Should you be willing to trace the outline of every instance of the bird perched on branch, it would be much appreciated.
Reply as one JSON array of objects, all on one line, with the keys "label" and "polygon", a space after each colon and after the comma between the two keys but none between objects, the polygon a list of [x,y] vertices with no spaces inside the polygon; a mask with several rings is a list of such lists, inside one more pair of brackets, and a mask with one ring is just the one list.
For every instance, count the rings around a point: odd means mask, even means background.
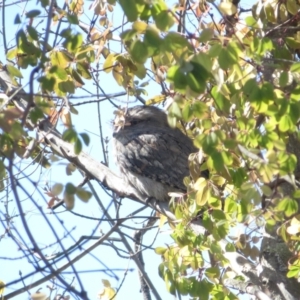
[{"label": "bird perched on branch", "polygon": [[[128,184],[134,188],[141,199],[146,200],[153,197],[159,201],[169,201],[168,192],[186,192],[186,188],[183,182],[184,177],[189,175],[188,157],[193,152],[199,151],[194,146],[192,141],[182,132],[177,128],[172,128],[168,125],[167,116],[163,111],[158,108],[151,106],[137,106],[130,108],[121,110],[116,112],[116,117],[114,123],[113,143],[116,162],[121,172]],[[202,176],[207,178],[208,174],[205,170]]]}]

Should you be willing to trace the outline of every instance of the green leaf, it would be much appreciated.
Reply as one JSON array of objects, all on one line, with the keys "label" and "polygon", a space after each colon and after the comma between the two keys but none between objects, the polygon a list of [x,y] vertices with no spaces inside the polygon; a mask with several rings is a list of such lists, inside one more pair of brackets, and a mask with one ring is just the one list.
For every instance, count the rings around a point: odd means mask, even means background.
[{"label": "green leaf", "polygon": [[22,136],[24,133],[23,128],[20,123],[16,122],[15,121],[12,125],[9,133],[10,137],[12,137],[13,140],[17,141],[22,138]]},{"label": "green leaf", "polygon": [[74,35],[69,35],[66,39],[64,43],[64,45],[67,49],[69,51],[72,53],[76,53],[80,48],[83,42],[83,38],[81,34],[76,34]]},{"label": "green leaf", "polygon": [[79,22],[78,18],[76,14],[71,14],[69,13],[65,16],[67,16],[67,20],[68,20],[70,24],[75,24],[75,25],[79,24]]},{"label": "green leaf", "polygon": [[254,78],[252,78],[247,81],[246,82],[243,88],[243,92],[248,96],[255,91],[259,89],[258,84]]},{"label": "green leaf", "polygon": [[68,129],[65,131],[64,132],[62,136],[63,140],[69,142],[74,142],[78,139],[77,134],[77,133],[74,129],[70,128],[72,129]]},{"label": "green leaf", "polygon": [[206,29],[203,29],[198,39],[200,41],[198,42],[206,43],[206,42],[211,40],[214,35],[214,33],[213,29],[209,28],[204,28]]},{"label": "green leaf", "polygon": [[220,274],[220,271],[218,267],[209,267],[211,268],[207,268],[205,271],[205,275],[212,280],[217,280],[215,279],[219,278]]},{"label": "green leaf", "polygon": [[69,66],[72,60],[72,58],[63,51],[52,51],[50,55],[50,59],[51,59],[52,66],[58,66],[64,69]]},{"label": "green leaf", "polygon": [[21,24],[21,22],[22,22],[19,14],[18,13],[15,17],[14,22],[14,24]]},{"label": "green leaf", "polygon": [[39,0],[39,1],[41,4],[44,9],[45,7],[49,6],[49,0]]},{"label": "green leaf", "polygon": [[227,214],[232,214],[237,212],[237,204],[235,200],[230,197],[227,197],[225,200],[224,208],[224,212]]},{"label": "green leaf", "polygon": [[140,21],[135,21],[132,25],[133,30],[134,30],[138,33],[145,33],[146,29],[147,29],[148,25],[146,22]]},{"label": "green leaf", "polygon": [[209,194],[209,189],[207,183],[207,182],[204,177],[203,179],[202,177],[198,179],[195,185],[197,185],[196,201],[197,205],[202,206],[203,206],[207,203],[210,193]]},{"label": "green leaf", "polygon": [[104,62],[103,67],[104,71],[107,73],[111,72],[117,57],[116,58],[116,54],[112,53],[110,53],[106,58]]},{"label": "green leaf", "polygon": [[77,187],[76,190],[76,196],[81,200],[84,202],[86,202],[92,197],[92,193],[80,187]]},{"label": "green leaf", "polygon": [[229,113],[230,109],[230,103],[226,97],[221,93],[220,94],[219,90],[217,86],[214,86],[211,92],[212,95],[215,101],[216,107],[220,112],[225,113]]},{"label": "green leaf", "polygon": [[44,117],[43,111],[38,107],[34,107],[34,108],[30,110],[29,116],[31,121],[35,124],[36,124],[38,120],[43,119]]},{"label": "green leaf", "polygon": [[296,38],[292,37],[286,37],[285,40],[288,46],[292,48],[293,49],[300,49],[300,41],[294,39]]},{"label": "green leaf", "polygon": [[191,73],[187,73],[186,77],[187,85],[189,86],[192,91],[199,94],[204,92],[206,87],[204,82],[196,79],[194,75]]},{"label": "green leaf", "polygon": [[151,8],[149,4],[146,4],[144,7],[144,8],[140,15],[140,19],[144,21],[148,21],[151,16]]},{"label": "green leaf", "polygon": [[212,65],[213,65],[211,57],[205,53],[197,53],[193,58],[191,62],[194,68],[193,67],[193,71],[200,75],[204,79],[202,80],[206,80],[211,77]]},{"label": "green leaf", "polygon": [[25,14],[27,18],[33,18],[41,14],[41,11],[39,10],[32,10],[30,11]]},{"label": "green leaf", "polygon": [[144,37],[144,42],[147,47],[148,55],[150,56],[157,55],[162,44],[162,40],[163,41],[159,35],[159,33],[155,28],[149,27],[148,29],[147,27]]},{"label": "green leaf", "polygon": [[63,81],[58,83],[58,86],[60,90],[61,91],[65,93],[67,93],[74,94],[75,92],[75,86],[73,81],[69,80],[65,81]]},{"label": "green leaf", "polygon": [[177,280],[177,286],[178,290],[181,295],[187,295],[189,290],[189,284],[188,280],[184,278],[179,278],[181,279]]},{"label": "green leaf", "polygon": [[38,41],[39,37],[37,30],[31,26],[27,26],[27,31],[29,35],[33,40]]},{"label": "green leaf", "polygon": [[299,6],[296,4],[298,3],[292,0],[287,0],[286,4],[287,4],[286,6],[288,11],[293,15],[296,15],[299,9]]},{"label": "green leaf", "polygon": [[289,73],[287,72],[281,72],[279,79],[279,83],[280,87],[284,87],[288,84],[289,80]]},{"label": "green leaf", "polygon": [[252,16],[247,16],[245,19],[245,21],[246,25],[250,27],[255,28],[257,27],[257,20]]},{"label": "green leaf", "polygon": [[79,74],[84,78],[87,79],[91,79],[92,77],[89,70],[90,66],[89,64],[81,62],[78,62],[76,65],[76,69]]},{"label": "green leaf", "polygon": [[7,175],[6,171],[5,166],[2,160],[0,160],[0,191],[3,191],[5,188],[5,182],[6,182],[5,180]]},{"label": "green leaf", "polygon": [[38,79],[38,80],[41,84],[42,89],[45,90],[50,91],[48,92],[53,92],[54,88],[54,86],[56,82],[55,78],[52,77],[48,78],[44,76],[43,76]]},{"label": "green leaf", "polygon": [[162,11],[153,19],[155,19],[155,23],[158,29],[165,32],[169,30],[174,25],[174,21],[173,16],[169,13],[171,12],[166,11]]},{"label": "green leaf", "polygon": [[64,68],[59,67],[56,65],[52,67],[51,67],[49,71],[48,71],[49,73],[54,75],[56,77],[61,80],[66,80],[68,78],[68,74],[65,70]]},{"label": "green leaf", "polygon": [[292,277],[298,278],[300,273],[300,266],[295,266],[291,265],[293,266],[289,266],[289,270],[286,276],[289,278],[294,278]]},{"label": "green leaf", "polygon": [[293,72],[300,72],[300,62],[296,62],[298,63],[293,63],[290,68],[290,71]]},{"label": "green leaf", "polygon": [[224,14],[226,16],[231,16],[235,14],[236,14],[237,10],[237,6],[233,3],[228,1],[229,2],[224,1],[222,2],[218,5],[218,7],[222,14]]},{"label": "green leaf", "polygon": [[290,105],[290,109],[289,114],[293,123],[295,124],[299,121],[300,115],[300,103],[298,102],[291,102]]},{"label": "green leaf", "polygon": [[54,184],[51,189],[51,193],[56,196],[58,196],[62,192],[64,187],[63,184],[57,183],[58,184]]},{"label": "green leaf", "polygon": [[214,209],[212,212],[212,215],[216,222],[227,220],[226,219],[225,213],[222,210],[218,209]]},{"label": "green leaf", "polygon": [[296,167],[297,161],[297,159],[295,155],[294,154],[290,154],[284,162],[280,164],[280,171],[284,171],[283,174],[288,174],[294,171]]},{"label": "green leaf", "polygon": [[6,55],[6,58],[9,60],[13,60],[17,55],[18,51],[17,48],[13,48],[9,50],[8,51]]},{"label": "green leaf", "polygon": [[273,6],[269,3],[265,4],[267,5],[264,5],[265,12],[267,20],[272,23],[275,23],[276,21],[274,10]]},{"label": "green leaf", "polygon": [[148,49],[145,43],[139,40],[137,40],[133,42],[130,49],[130,53],[132,57],[132,59],[138,63],[143,64],[145,63],[148,57]]},{"label": "green leaf", "polygon": [[221,44],[217,43],[216,43],[209,49],[208,53],[210,57],[214,58],[219,56],[221,51],[222,51],[222,47]]},{"label": "green leaf", "polygon": [[157,28],[163,31],[167,31],[173,26],[174,22],[173,18],[169,12],[168,13],[168,8],[165,2],[163,1],[154,1],[151,8],[152,16],[155,22]]},{"label": "green leaf", "polygon": [[72,69],[72,74],[74,81],[75,81],[77,86],[79,86],[77,85],[81,86],[85,85],[84,81],[83,81],[78,72],[74,69]]},{"label": "green leaf", "polygon": [[216,198],[211,196],[210,198],[209,196],[208,203],[208,204],[211,208],[216,209],[222,209],[222,201],[221,203],[220,199]]},{"label": "green leaf", "polygon": [[287,114],[283,115],[280,119],[279,124],[279,130],[282,132],[286,132],[290,130],[294,131],[295,127],[295,125],[291,119],[292,118],[288,115]]},{"label": "green leaf", "polygon": [[300,198],[300,189],[296,189],[298,190],[294,191],[293,196],[295,198]]},{"label": "green leaf", "polygon": [[269,197],[271,196],[273,192],[271,188],[269,186],[265,185],[263,185],[262,187],[261,185],[261,189],[263,193],[263,194]]},{"label": "green leaf", "polygon": [[180,91],[185,91],[185,90],[187,86],[187,81],[186,77],[182,71],[180,70],[179,66],[171,66],[173,67],[169,68],[167,75],[167,80],[173,82],[175,88]]},{"label": "green leaf", "polygon": [[[213,154],[216,150],[216,146],[217,146],[219,141],[217,136],[213,131],[212,133],[205,135],[202,143],[202,147],[205,153],[209,154]],[[198,137],[197,138],[198,140]]]},{"label": "green leaf", "polygon": [[128,21],[132,22],[137,20],[138,14],[138,8],[135,0],[119,0],[119,2],[128,20]]},{"label": "green leaf", "polygon": [[182,116],[184,121],[187,122],[191,120],[193,116],[193,111],[190,103],[185,103],[185,105],[183,109],[182,110]]},{"label": "green leaf", "polygon": [[164,254],[167,250],[167,248],[162,247],[158,247],[156,248],[155,249],[155,253],[160,255],[164,255]]},{"label": "green leaf", "polygon": [[90,138],[88,134],[84,133],[80,133],[80,135],[84,142],[86,146],[88,146],[90,142]]},{"label": "green leaf", "polygon": [[236,43],[232,42],[228,44],[227,48],[223,48],[220,52],[218,61],[221,68],[225,70],[232,67],[233,65],[238,63],[239,54],[240,52],[239,48]]},{"label": "green leaf", "polygon": [[79,154],[82,150],[82,143],[80,139],[78,139],[75,141],[74,148],[75,154]]},{"label": "green leaf", "polygon": [[182,49],[186,47],[190,48],[191,47],[186,38],[185,38],[180,34],[176,32],[169,32],[166,36],[164,40],[164,44],[166,48],[167,49],[171,51],[177,50],[178,49]]},{"label": "green leaf", "polygon": [[64,194],[64,200],[66,207],[68,210],[72,210],[74,208],[75,202],[75,198],[73,194],[68,194],[66,191]]},{"label": "green leaf", "polygon": [[253,42],[251,45],[252,50],[258,55],[263,55],[269,51],[273,50],[274,48],[272,41],[268,38],[265,37],[261,39],[257,37],[256,36],[253,40]]},{"label": "green leaf", "polygon": [[[142,64],[135,64],[136,69],[134,70],[133,71],[134,74],[140,79],[142,79],[146,77],[147,71],[144,65]],[[144,84],[139,85],[142,87],[143,85]]]},{"label": "green leaf", "polygon": [[199,297],[200,294],[201,296],[201,300],[208,300],[212,290],[214,286],[213,284],[209,282],[205,279],[204,279],[199,282],[197,281],[196,280],[194,286],[189,294],[194,297]]},{"label": "green leaf", "polygon": [[177,102],[173,102],[170,106],[168,110],[168,115],[170,116],[174,116],[176,118],[180,118],[182,117],[181,112],[181,110]]},{"label": "green leaf", "polygon": [[65,192],[70,195],[74,195],[76,192],[77,188],[71,183],[67,183],[65,187]]},{"label": "green leaf", "polygon": [[284,199],[281,199],[276,207],[277,210],[284,212],[284,214],[288,217],[292,216],[292,215],[297,213],[298,209],[298,204],[296,200],[287,198],[282,198]]},{"label": "green leaf", "polygon": [[22,73],[18,69],[11,65],[6,65],[7,70],[10,75],[13,76],[20,78],[24,78],[23,77]]},{"label": "green leaf", "polygon": [[127,29],[129,30],[124,30],[124,31],[120,33],[120,37],[122,40],[127,42],[132,40],[135,39],[136,35],[136,31],[131,29]]}]

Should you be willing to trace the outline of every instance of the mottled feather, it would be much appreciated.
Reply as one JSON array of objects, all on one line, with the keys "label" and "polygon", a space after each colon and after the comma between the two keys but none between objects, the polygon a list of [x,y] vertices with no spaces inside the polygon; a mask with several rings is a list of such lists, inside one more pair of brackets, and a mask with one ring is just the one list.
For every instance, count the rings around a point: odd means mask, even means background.
[{"label": "mottled feather", "polygon": [[183,178],[189,175],[188,158],[190,153],[197,151],[192,142],[187,136],[178,129],[169,127],[166,114],[161,110],[155,107],[145,106],[136,106],[127,110],[117,114],[115,121],[114,143],[116,162],[128,183],[135,188],[141,198],[148,198],[153,197],[161,201],[168,201],[168,192],[175,191],[183,192],[187,190],[183,182]]}]

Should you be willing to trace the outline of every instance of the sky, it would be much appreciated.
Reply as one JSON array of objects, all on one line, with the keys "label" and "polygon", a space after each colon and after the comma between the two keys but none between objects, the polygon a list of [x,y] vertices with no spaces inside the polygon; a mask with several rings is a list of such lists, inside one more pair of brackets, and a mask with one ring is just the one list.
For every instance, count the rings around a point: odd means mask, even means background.
[{"label": "sky", "polygon": [[[58,236],[65,247],[69,247],[82,236],[99,236],[110,228],[107,223],[94,220],[101,217],[102,213],[95,199],[90,199],[89,203],[84,203],[77,199],[74,210],[70,213],[62,208],[56,209],[56,214],[52,214],[47,207],[47,196],[40,192],[46,185],[51,186],[56,183],[64,183],[71,182],[76,185],[82,181],[82,176],[77,170],[70,176],[66,175],[66,161],[60,160],[54,163],[50,170],[41,169],[38,164],[30,166],[30,160],[19,160],[18,168],[25,171],[16,176],[20,182],[35,201],[29,200],[25,193],[20,192],[21,203],[26,215],[26,220],[30,230],[44,251],[49,256],[54,255],[61,248],[55,243]],[[105,279],[109,280],[113,288],[120,288],[116,299],[142,299],[137,269],[133,261],[128,258],[120,258],[113,248],[101,245],[90,254],[75,264],[90,299],[97,299],[97,295],[103,288],[101,280]],[[31,271],[31,265],[17,245],[6,235],[2,236],[7,225],[3,222],[0,226],[0,279],[6,283],[25,275]],[[166,291],[165,284],[158,274],[158,266],[161,261],[160,256],[154,253],[153,248],[158,246],[165,246],[173,241],[169,237],[168,225],[160,229],[156,228],[145,234],[144,243],[152,248],[143,252],[146,270],[163,299],[168,300],[175,298]],[[72,116],[74,126],[78,132],[88,132],[91,139],[90,145],[83,150],[88,153],[96,160],[103,161],[99,135],[97,104],[91,104],[76,107],[80,113]],[[113,160],[111,142],[113,113],[114,107],[106,100],[100,107],[104,137],[108,138],[108,145],[110,168],[118,172]],[[19,25],[14,25],[14,17],[17,11],[21,13],[36,8],[36,1],[20,2],[6,8],[6,35],[19,29]],[[116,85],[111,75],[100,72],[100,84],[107,94],[121,92],[122,88]],[[19,215],[11,195],[8,195],[9,202],[5,208],[6,194],[2,193],[0,197],[0,212],[5,213],[6,208],[9,215]],[[120,214],[121,218],[126,216],[142,206],[128,199],[123,199]],[[19,217],[15,217],[10,225],[13,233],[20,239],[26,235]],[[91,183],[95,188],[100,199],[106,207],[110,204],[110,199],[99,186],[97,182],[92,179]],[[123,16],[119,8],[110,16],[115,24],[122,22]],[[159,89],[155,85],[146,87],[149,95],[144,98],[149,98],[160,93]],[[136,228],[141,228],[143,219],[132,219],[127,225]],[[22,281],[27,285],[35,281],[40,277],[36,275]],[[71,272],[63,274],[66,281],[71,282],[75,275]],[[0,41],[0,60],[5,62],[3,47],[4,42]],[[21,283],[7,288],[5,294],[9,293],[23,285]],[[119,105],[125,105],[128,99],[124,97],[114,102]],[[96,91],[91,82],[83,86],[89,91]],[[24,293],[14,298],[16,300],[29,298],[28,294]],[[31,247],[27,239],[23,240],[23,250]],[[148,209],[140,213],[141,216],[149,216],[152,210]],[[86,1],[85,12],[87,16],[92,14],[87,10],[91,2]],[[123,231],[132,237],[134,231],[130,228]],[[41,286],[43,292],[48,293],[47,282]],[[81,99],[71,101],[73,104],[84,101]],[[87,93],[77,90],[76,96]],[[22,70],[25,80],[29,73]],[[45,28],[45,24],[41,23],[37,29]],[[90,240],[84,247],[91,245],[94,241]],[[38,288],[34,288],[29,292],[34,293]],[[15,44],[12,36],[10,45]],[[75,278],[74,284],[78,288],[78,283]],[[63,5],[63,1],[58,1],[58,5]],[[118,234],[114,234],[113,238],[118,238]],[[78,250],[73,254],[77,254],[83,250]],[[62,131],[62,124],[57,128]],[[37,189],[34,182],[38,182],[38,189]],[[114,210],[112,207],[110,211],[112,215]],[[50,230],[50,226],[54,227],[54,231]],[[100,66],[105,61],[101,59]],[[109,268],[113,272],[106,272]],[[5,4],[13,3],[9,1]]]}]

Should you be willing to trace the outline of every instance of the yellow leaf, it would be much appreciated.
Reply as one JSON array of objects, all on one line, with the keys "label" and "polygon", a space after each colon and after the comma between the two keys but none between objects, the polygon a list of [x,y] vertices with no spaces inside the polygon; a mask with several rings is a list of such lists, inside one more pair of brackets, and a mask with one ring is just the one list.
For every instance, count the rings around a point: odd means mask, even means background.
[{"label": "yellow leaf", "polygon": [[237,6],[230,2],[223,2],[219,4],[219,7],[218,5],[220,11],[225,15],[230,15],[230,16],[235,14],[237,11]]},{"label": "yellow leaf", "polygon": [[76,196],[81,200],[84,202],[86,202],[91,198],[92,194],[91,192],[87,191],[80,187],[79,186],[76,190]]},{"label": "yellow leaf", "polygon": [[162,228],[165,223],[166,223],[167,219],[167,217],[165,215],[161,214],[160,215],[159,228]]},{"label": "yellow leaf", "polygon": [[132,26],[132,28],[136,30],[139,33],[144,33],[146,31],[148,24],[142,21],[135,21]]},{"label": "yellow leaf", "polygon": [[106,73],[107,73],[111,72],[112,68],[113,68],[117,57],[116,54],[112,53],[110,53],[107,57],[103,65],[103,68]]},{"label": "yellow leaf", "polygon": [[226,179],[218,175],[214,175],[211,177],[211,181],[216,185],[219,186],[223,186],[225,184],[226,180]]},{"label": "yellow leaf", "polygon": [[210,195],[208,187],[206,181],[205,181],[203,186],[200,188],[198,190],[196,194],[196,199],[197,205],[202,206],[206,204]]},{"label": "yellow leaf", "polygon": [[51,191],[52,195],[57,196],[61,193],[63,189],[63,185],[59,183],[57,183],[53,185],[51,189]]},{"label": "yellow leaf", "polygon": [[116,295],[115,289],[111,288],[110,282],[107,280],[102,280],[103,286],[104,284],[104,289],[98,294],[98,298],[100,298],[102,300],[116,299],[115,295]]},{"label": "yellow leaf", "polygon": [[105,287],[111,287],[111,285],[109,281],[104,279],[103,278],[102,282]]},{"label": "yellow leaf", "polygon": [[34,300],[43,300],[47,299],[47,295],[43,293],[37,292],[39,293],[35,293],[31,295],[31,299]]},{"label": "yellow leaf", "polygon": [[0,295],[2,295],[4,293],[5,287],[4,288],[5,284],[1,279],[0,281]]},{"label": "yellow leaf", "polygon": [[206,182],[205,178],[201,177],[200,178],[199,177],[194,185],[194,189],[196,190],[203,189],[203,188],[206,184]]},{"label": "yellow leaf", "polygon": [[154,96],[154,97],[149,99],[146,101],[146,105],[149,105],[158,104],[165,100],[166,98],[166,96],[164,95],[156,95],[158,96]]},{"label": "yellow leaf", "polygon": [[64,195],[64,201],[66,206],[68,210],[72,210],[74,208],[75,202],[75,198],[73,194],[69,194],[65,192]]}]

